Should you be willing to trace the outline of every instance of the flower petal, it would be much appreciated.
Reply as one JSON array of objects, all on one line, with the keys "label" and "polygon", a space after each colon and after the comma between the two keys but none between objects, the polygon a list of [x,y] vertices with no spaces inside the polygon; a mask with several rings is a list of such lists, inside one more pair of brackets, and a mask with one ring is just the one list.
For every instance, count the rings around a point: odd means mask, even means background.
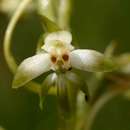
[{"label": "flower petal", "polygon": [[26,84],[26,83],[39,76],[43,73],[49,71],[51,67],[50,55],[46,53],[42,53],[44,54],[39,54],[26,59],[22,62],[18,68],[18,69],[14,78],[13,84],[13,88],[17,88],[22,86]]},{"label": "flower petal", "polygon": [[102,54],[101,53],[94,50],[84,49],[78,49],[73,51],[72,51],[70,55],[70,60],[72,67],[83,70],[92,72],[105,71],[110,71],[111,68],[112,70],[112,65],[110,61]]},{"label": "flower petal", "polygon": [[[61,46],[59,47],[63,46],[66,47],[70,49],[73,49],[73,46],[71,45],[72,37],[71,33],[67,31],[58,31],[56,32],[55,32],[48,34],[46,38],[45,39],[44,43],[45,43],[42,48],[43,49],[47,51],[48,52],[50,52],[53,47],[58,47]],[[59,41],[59,42],[57,45],[57,41]]]}]

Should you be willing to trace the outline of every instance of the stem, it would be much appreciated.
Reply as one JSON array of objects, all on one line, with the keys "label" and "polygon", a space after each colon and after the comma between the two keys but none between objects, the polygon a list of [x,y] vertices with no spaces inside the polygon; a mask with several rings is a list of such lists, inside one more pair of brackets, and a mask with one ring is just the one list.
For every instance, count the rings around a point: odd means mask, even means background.
[{"label": "stem", "polygon": [[69,27],[70,18],[71,10],[71,0],[60,0],[59,6],[58,17],[58,25],[63,29],[68,29]]},{"label": "stem", "polygon": [[[17,23],[19,19],[23,13],[28,4],[33,0],[23,0],[18,7],[11,19],[7,28],[4,39],[4,51],[5,59],[12,73],[15,74],[16,70],[17,70],[17,66],[16,61],[14,58],[14,57],[11,52],[11,41],[13,32]],[[40,85],[34,82],[31,82],[26,85],[28,89],[34,92],[39,94],[40,92]]]},{"label": "stem", "polygon": [[24,10],[31,0],[23,0],[20,4],[18,8],[15,12],[10,21],[5,34],[4,43],[4,52],[5,58],[10,69],[13,73],[15,73],[17,68],[17,65],[15,60],[13,56],[10,51],[11,45],[11,40],[14,29],[18,21]]}]

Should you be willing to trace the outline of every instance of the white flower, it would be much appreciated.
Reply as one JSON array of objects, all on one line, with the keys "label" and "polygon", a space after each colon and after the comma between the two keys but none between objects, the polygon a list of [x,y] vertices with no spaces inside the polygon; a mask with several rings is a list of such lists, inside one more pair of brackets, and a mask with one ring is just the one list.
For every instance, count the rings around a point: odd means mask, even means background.
[{"label": "white flower", "polygon": [[69,71],[71,69],[69,68],[74,68],[86,71],[94,72],[101,71],[108,71],[110,70],[112,66],[110,61],[104,57],[104,55],[94,50],[84,49],[74,49],[74,48],[71,44],[72,40],[72,36],[70,32],[66,31],[59,31],[48,34],[47,37],[46,35],[44,42],[45,43],[41,48],[45,51],[41,53],[26,59],[20,64],[16,73],[13,84],[13,87],[16,88],[20,87],[24,85],[28,82],[46,72],[50,70],[61,72]]}]

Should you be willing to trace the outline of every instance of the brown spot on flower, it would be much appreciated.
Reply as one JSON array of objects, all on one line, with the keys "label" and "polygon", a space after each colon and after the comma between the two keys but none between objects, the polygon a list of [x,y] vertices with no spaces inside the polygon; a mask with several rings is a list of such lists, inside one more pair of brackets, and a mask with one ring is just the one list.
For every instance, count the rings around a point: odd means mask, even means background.
[{"label": "brown spot on flower", "polygon": [[63,54],[62,57],[64,61],[68,61],[69,59],[69,55],[67,54]]},{"label": "brown spot on flower", "polygon": [[54,63],[56,63],[57,59],[57,57],[55,56],[51,56],[51,61]]}]

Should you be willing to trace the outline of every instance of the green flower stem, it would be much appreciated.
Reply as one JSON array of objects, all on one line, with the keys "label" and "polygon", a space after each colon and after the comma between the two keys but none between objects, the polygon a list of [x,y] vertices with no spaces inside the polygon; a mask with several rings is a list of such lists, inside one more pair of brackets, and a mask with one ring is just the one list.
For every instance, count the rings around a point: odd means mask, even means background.
[{"label": "green flower stem", "polygon": [[[17,70],[17,66],[16,61],[14,57],[11,52],[11,41],[13,32],[18,21],[24,11],[27,6],[32,0],[23,0],[20,4],[19,6],[12,17],[10,21],[5,34],[4,43],[4,53],[6,61],[12,73],[15,74],[16,70]],[[40,85],[34,82],[31,82],[27,84],[26,87],[30,90],[34,92],[39,94],[40,92],[40,87],[41,89]]]},{"label": "green flower stem", "polygon": [[18,21],[24,10],[28,4],[31,0],[23,0],[20,4],[18,8],[15,12],[10,21],[5,34],[4,43],[4,52],[7,63],[10,69],[13,73],[15,73],[17,66],[16,62],[13,56],[10,51],[11,44],[11,40],[14,29]]},{"label": "green flower stem", "polygon": [[71,12],[71,6],[72,0],[60,0],[59,6],[58,17],[58,25],[63,29],[68,29],[69,27],[70,18]]}]

